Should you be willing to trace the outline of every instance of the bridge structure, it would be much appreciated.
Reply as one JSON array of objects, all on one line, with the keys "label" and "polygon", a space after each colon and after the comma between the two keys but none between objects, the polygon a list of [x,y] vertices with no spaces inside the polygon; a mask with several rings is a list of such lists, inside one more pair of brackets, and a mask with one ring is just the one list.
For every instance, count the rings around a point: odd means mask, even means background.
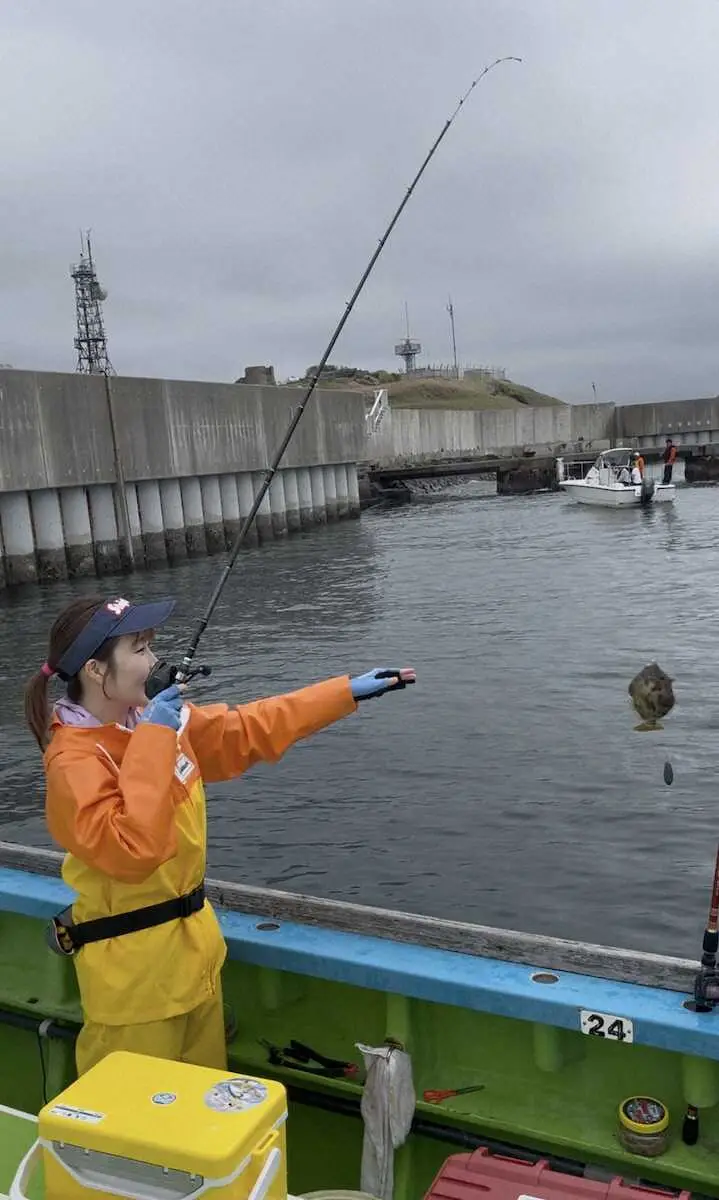
[{"label": "bridge structure", "polygon": [[671,436],[679,451],[673,478],[679,483],[719,482],[719,397],[655,403],[567,405],[509,411],[443,412],[395,410],[389,407],[378,435],[367,437],[365,461],[360,468],[376,493],[408,493],[411,480],[459,477],[496,478],[499,494],[556,488],[556,458],[587,468],[602,449],[622,445],[640,450],[654,479],[660,475],[666,436]]},{"label": "bridge structure", "polygon": [[[398,502],[412,498],[407,485],[412,481],[432,479],[449,479],[462,477],[497,481],[497,494],[518,494],[542,490],[559,490],[557,461],[560,456],[582,476],[594,462],[600,450],[609,446],[608,440],[605,444],[587,449],[562,449],[562,453],[527,453],[520,455],[498,455],[484,454],[397,464],[372,465],[366,468],[366,477],[376,497]],[[660,474],[664,445],[634,446],[643,456],[652,476]],[[678,482],[683,482],[683,461],[677,461]]]}]

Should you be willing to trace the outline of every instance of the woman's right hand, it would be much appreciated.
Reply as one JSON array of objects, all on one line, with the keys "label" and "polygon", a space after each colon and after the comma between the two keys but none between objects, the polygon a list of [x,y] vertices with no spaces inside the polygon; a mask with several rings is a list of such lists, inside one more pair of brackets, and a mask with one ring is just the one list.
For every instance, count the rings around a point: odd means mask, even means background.
[{"label": "woman's right hand", "polygon": [[163,690],[149,702],[143,711],[139,719],[139,723],[148,723],[165,726],[175,731],[179,730],[181,722],[182,694],[177,684],[173,684],[172,686]]}]

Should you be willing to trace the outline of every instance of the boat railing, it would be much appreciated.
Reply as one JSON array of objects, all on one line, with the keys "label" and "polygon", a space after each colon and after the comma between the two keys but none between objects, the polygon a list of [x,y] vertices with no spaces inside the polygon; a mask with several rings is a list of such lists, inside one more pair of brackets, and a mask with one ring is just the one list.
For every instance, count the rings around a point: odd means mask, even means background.
[{"label": "boat railing", "polygon": [[[205,887],[209,900],[221,908],[257,917],[258,922],[287,922],[469,955],[523,964],[534,970],[562,971],[693,994],[697,962],[643,951],[603,946],[446,919],[224,881],[208,880]],[[59,877],[63,856],[54,851],[0,841],[0,867],[44,876]],[[2,904],[2,877],[0,869],[0,909]]]},{"label": "boat railing", "polygon": [[569,461],[563,460],[563,479],[567,481],[580,480],[584,479],[593,465],[592,461],[573,460]]}]

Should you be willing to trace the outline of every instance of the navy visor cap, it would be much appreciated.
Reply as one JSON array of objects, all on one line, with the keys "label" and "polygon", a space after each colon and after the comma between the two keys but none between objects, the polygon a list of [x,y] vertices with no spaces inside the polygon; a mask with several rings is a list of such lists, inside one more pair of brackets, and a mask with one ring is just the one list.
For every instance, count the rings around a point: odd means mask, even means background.
[{"label": "navy visor cap", "polygon": [[175,607],[176,601],[172,599],[163,599],[142,604],[134,604],[123,598],[116,598],[107,601],[93,616],[56,665],[55,670],[59,677],[66,681],[77,675],[84,665],[108,639],[142,632],[160,627],[167,621]]}]

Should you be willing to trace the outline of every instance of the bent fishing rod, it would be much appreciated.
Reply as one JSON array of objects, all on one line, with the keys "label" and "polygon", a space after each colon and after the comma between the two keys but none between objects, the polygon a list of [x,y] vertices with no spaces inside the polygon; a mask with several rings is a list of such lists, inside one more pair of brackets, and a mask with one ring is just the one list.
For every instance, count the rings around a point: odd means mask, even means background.
[{"label": "bent fishing rod", "polygon": [[503,62],[522,62],[517,56],[505,56],[489,64],[471,84],[440,131],[400,203],[369,261],[334,331],[308,386],[295,410],[285,435],[270,465],[266,470],[262,484],[238,532],[227,561],[204,612],[198,621],[197,626],[179,667],[163,662],[157,663],[147,680],[146,695],[151,699],[174,682],[185,683],[198,674],[210,675],[210,668],[206,666],[193,668],[192,664],[201,638],[209,623],[244,541],[317,385],[331,353],[384,247],[422,176],[456,118],[474,90],[487,74]]}]

